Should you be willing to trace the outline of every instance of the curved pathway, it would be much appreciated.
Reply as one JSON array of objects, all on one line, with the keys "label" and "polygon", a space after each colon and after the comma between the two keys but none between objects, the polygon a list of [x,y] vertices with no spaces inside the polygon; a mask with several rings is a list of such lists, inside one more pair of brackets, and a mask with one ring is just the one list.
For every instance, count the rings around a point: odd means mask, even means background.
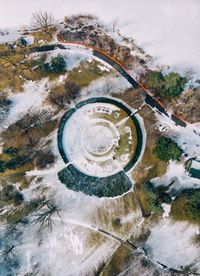
[{"label": "curved pathway", "polygon": [[157,108],[158,112],[165,115],[174,121],[175,124],[184,127],[186,127],[187,123],[180,118],[173,114],[168,113],[168,112],[161,102],[157,99],[149,89],[145,88],[143,84],[133,78],[125,67],[118,61],[111,56],[106,52],[94,46],[83,43],[75,42],[66,42],[58,41],[63,44],[59,44],[58,42],[57,47],[61,49],[65,49],[64,45],[67,45],[82,46],[93,50],[93,55],[109,64],[111,66],[123,76],[131,84],[134,89],[141,88],[146,94],[146,103],[153,108]]},{"label": "curved pathway", "polygon": [[[110,65],[124,77],[125,77],[130,84],[131,84],[134,89],[141,88],[146,94],[146,100],[145,100],[148,105],[153,108],[156,108],[158,112],[165,115],[171,119],[177,125],[184,127],[186,127],[187,123],[186,121],[185,121],[173,114],[170,114],[160,101],[155,97],[154,98],[154,94],[141,83],[140,82],[135,80],[124,66],[117,60],[111,56],[106,52],[94,46],[83,43],[77,42],[69,42],[59,41],[58,39],[58,43],[57,43],[46,45],[32,47],[22,48],[17,50],[18,54],[24,54],[24,51],[28,52],[26,53],[42,52],[55,50],[57,48],[62,49],[66,49],[65,45],[69,45],[80,46],[93,50],[93,55],[109,64]],[[16,54],[16,49],[11,49],[4,51],[0,51],[0,59],[1,57],[10,56]]]}]

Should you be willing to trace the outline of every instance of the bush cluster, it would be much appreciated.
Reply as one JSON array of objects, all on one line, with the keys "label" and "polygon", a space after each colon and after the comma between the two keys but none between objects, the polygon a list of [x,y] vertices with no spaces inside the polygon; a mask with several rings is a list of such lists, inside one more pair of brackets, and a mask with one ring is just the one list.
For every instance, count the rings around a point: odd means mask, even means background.
[{"label": "bush cluster", "polygon": [[181,156],[183,151],[182,150],[176,143],[169,138],[165,137],[160,137],[162,138],[159,138],[154,149],[153,148],[153,152],[157,158],[164,161],[175,160],[179,160]]},{"label": "bush cluster", "polygon": [[45,63],[45,58],[42,58],[38,60],[37,64],[38,68],[45,72],[46,73],[62,73],[66,72],[66,62],[64,58],[59,54],[55,57],[52,57],[50,63],[46,62]]},{"label": "bush cluster", "polygon": [[146,200],[149,206],[151,211],[162,212],[163,210],[161,205],[162,203],[171,204],[172,200],[169,194],[166,192],[167,188],[168,187],[161,186],[155,187],[151,182],[147,182],[142,186],[142,190],[147,197],[147,199]]},{"label": "bush cluster", "polygon": [[153,71],[154,72],[150,72],[147,78],[146,85],[149,88],[154,90],[158,95],[159,96],[163,98],[172,98],[178,96],[183,91],[186,84],[188,80],[186,77],[183,77],[177,73],[173,72],[169,73],[169,74],[164,76],[161,72]]}]

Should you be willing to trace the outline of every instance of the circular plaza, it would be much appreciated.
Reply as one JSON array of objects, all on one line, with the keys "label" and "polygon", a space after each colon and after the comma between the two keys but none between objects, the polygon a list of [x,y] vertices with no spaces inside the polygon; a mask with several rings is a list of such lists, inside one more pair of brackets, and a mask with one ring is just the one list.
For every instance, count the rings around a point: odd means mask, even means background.
[{"label": "circular plaza", "polygon": [[127,105],[120,101],[111,98],[101,97],[99,98],[92,98],[79,103],[73,108],[66,112],[61,121],[58,133],[58,146],[61,155],[68,168],[80,173],[80,175],[93,179],[98,179],[104,178],[104,183],[107,177],[110,177],[128,172],[137,162],[141,154],[143,143],[143,137],[140,123],[133,110],[127,107]]}]

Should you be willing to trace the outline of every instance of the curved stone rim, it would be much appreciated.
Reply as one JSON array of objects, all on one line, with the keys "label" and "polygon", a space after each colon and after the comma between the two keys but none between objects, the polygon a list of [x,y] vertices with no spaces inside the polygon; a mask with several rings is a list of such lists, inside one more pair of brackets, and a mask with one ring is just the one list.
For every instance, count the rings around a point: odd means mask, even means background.
[{"label": "curved stone rim", "polygon": [[[57,138],[58,148],[62,158],[66,164],[69,163],[69,159],[67,157],[66,153],[65,153],[62,141],[63,133],[64,128],[67,121],[72,115],[72,114],[76,112],[76,110],[88,104],[97,103],[107,103],[112,104],[122,109],[129,115],[133,122],[136,128],[137,138],[137,144],[134,155],[133,156],[130,160],[123,168],[124,171],[127,172],[131,170],[137,162],[140,156],[142,150],[143,144],[143,136],[139,121],[138,120],[134,114],[133,110],[130,109],[132,108],[128,108],[126,103],[124,103],[120,100],[112,98],[106,97],[93,97],[80,102],[74,106],[76,108],[72,108],[67,111],[66,112],[61,119],[60,123],[58,127],[58,133]],[[100,176],[96,176],[97,179]],[[109,176],[103,176],[105,178]],[[86,172],[85,175],[87,175]]]}]

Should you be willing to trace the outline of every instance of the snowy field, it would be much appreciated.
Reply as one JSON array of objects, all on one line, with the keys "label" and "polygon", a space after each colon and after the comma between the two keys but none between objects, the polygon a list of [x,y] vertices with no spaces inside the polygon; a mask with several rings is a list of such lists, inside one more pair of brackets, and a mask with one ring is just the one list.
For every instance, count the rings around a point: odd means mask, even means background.
[{"label": "snowy field", "polygon": [[[40,146],[46,141],[51,140],[50,149],[55,156],[55,163],[44,169],[35,168],[26,172],[26,178],[30,181],[30,185],[22,191],[26,203],[42,195],[54,202],[60,212],[53,215],[51,231],[42,233],[38,224],[33,223],[35,216],[29,217],[31,223],[24,226],[20,224],[20,236],[17,241],[13,238],[16,254],[22,263],[18,275],[27,275],[34,271],[35,275],[90,275],[109,259],[120,244],[119,239],[124,239],[131,233],[143,225],[144,220],[141,215],[141,211],[133,191],[116,198],[109,199],[105,198],[100,199],[94,196],[88,196],[83,193],[70,191],[59,181],[57,172],[66,166],[59,153],[57,145],[57,130],[42,140]],[[66,15],[80,12],[93,13],[97,15],[107,23],[118,18],[118,25],[122,33],[135,39],[147,52],[158,58],[159,63],[171,66],[179,71],[183,71],[192,68],[200,73],[198,44],[199,39],[198,32],[200,28],[198,13],[200,6],[200,1],[190,0],[170,0],[166,1],[154,0],[132,0],[121,1],[89,0],[83,1],[73,0],[44,0],[38,1],[22,0],[17,3],[13,0],[0,0],[0,28],[14,27],[29,24],[32,13],[42,9],[53,12],[55,16],[61,19]],[[184,222],[173,222],[170,217],[171,204],[162,203],[161,219],[151,226],[151,230],[141,250],[145,249],[150,259],[176,269],[181,269],[188,266],[200,272],[200,250],[196,241],[199,234],[199,226]],[[47,53],[47,61],[62,52],[68,66],[68,72],[51,81],[46,77],[38,81],[25,81],[22,92],[16,93],[8,90],[8,98],[12,103],[2,129],[8,127],[26,114],[33,112],[37,113],[43,109],[54,109],[47,100],[52,87],[64,84],[70,71],[77,67],[83,62],[90,63],[93,59],[91,50],[70,48],[66,50],[58,50]],[[200,188],[200,180],[191,178],[185,168],[184,163],[189,158],[200,156],[199,131],[197,126],[188,124],[185,128],[175,125],[169,118],[157,114],[155,128],[165,132],[164,134],[177,142],[187,155],[178,162],[170,161],[165,174],[160,177],[156,177],[150,180],[155,186],[166,185],[173,182],[169,189],[179,192],[184,188]],[[72,120],[69,130],[78,140],[70,140],[67,131],[64,138],[70,148],[73,160],[80,156],[79,143],[84,151],[90,151],[95,154],[109,152],[114,143],[115,133],[103,125],[93,126],[91,131],[86,116],[80,112],[78,120]],[[76,101],[81,101],[98,95],[111,97],[114,92],[119,95],[131,86],[123,77],[113,73],[112,69],[104,63],[97,66],[104,72],[108,72],[107,76],[102,76],[94,80],[81,90],[82,93]],[[116,119],[120,116],[120,109],[108,107],[107,111]],[[120,154],[121,161],[120,170],[128,161],[131,156]],[[51,119],[60,118],[67,110],[62,110]],[[130,134],[130,129],[125,125],[121,132]],[[127,135],[129,142],[134,142],[134,135]],[[83,126],[82,139],[79,139],[78,132]],[[67,108],[73,107],[78,103],[72,101]],[[111,174],[110,167],[106,166],[106,174]],[[15,36],[17,32],[13,31],[10,35],[9,39]],[[5,41],[6,37],[0,34],[0,41]],[[31,58],[38,58],[40,54],[34,53]],[[130,146],[125,149],[128,153],[132,152]],[[95,124],[99,122],[94,111]],[[87,164],[77,164],[83,169]],[[88,172],[95,171],[93,166]],[[95,141],[95,136],[101,137]],[[101,109],[106,110],[105,105]],[[77,151],[73,152],[74,147]]]},{"label": "snowy field", "polygon": [[200,67],[199,63],[200,57],[199,45],[200,35],[199,37],[200,21],[199,13],[200,7],[200,0],[170,0],[166,1],[154,0],[126,0],[122,2],[121,0],[87,0],[83,1],[75,0],[43,0],[39,1],[25,0],[16,1],[12,0],[5,1],[0,0],[0,29],[18,27],[29,24],[32,13],[41,10],[52,12],[58,18],[62,20],[64,16],[79,13],[91,13],[96,15],[107,23],[115,21],[119,27],[122,34],[127,35],[132,38],[151,55],[158,58],[158,62],[161,64],[169,65],[181,72],[192,68],[198,72],[198,77],[200,74]]},{"label": "snowy field", "polygon": [[181,270],[182,267],[185,266],[199,270],[199,266],[200,258],[199,260],[200,253],[200,249],[196,246],[194,242],[194,238],[198,233],[198,227],[189,224],[185,222],[178,222],[174,223],[168,219],[164,219],[158,224],[153,228],[150,236],[147,242],[146,247],[147,251],[153,259],[154,259],[165,265]]}]

